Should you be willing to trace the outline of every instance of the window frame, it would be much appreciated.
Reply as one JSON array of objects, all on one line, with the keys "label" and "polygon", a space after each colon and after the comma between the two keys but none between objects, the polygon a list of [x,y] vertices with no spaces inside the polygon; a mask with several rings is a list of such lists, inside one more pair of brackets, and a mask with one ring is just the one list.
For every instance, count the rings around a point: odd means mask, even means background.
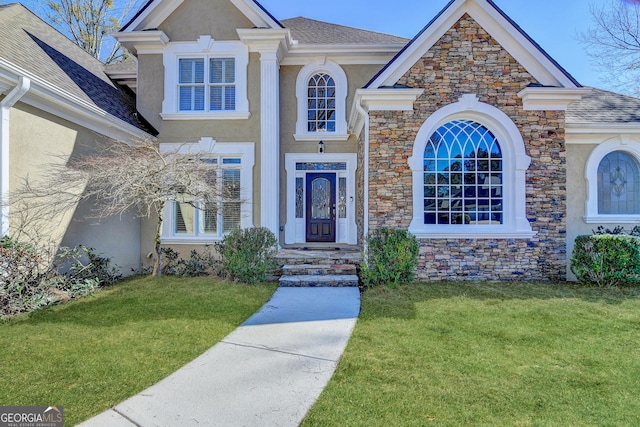
[{"label": "window frame", "polygon": [[593,149],[585,165],[585,175],[587,195],[585,202],[585,214],[583,218],[586,223],[617,224],[635,224],[640,222],[640,214],[603,214],[599,213],[598,204],[598,171],[601,161],[609,154],[616,151],[623,152],[631,156],[640,164],[640,140],[623,137],[614,137],[603,142]]},{"label": "window frame", "polygon": [[[224,169],[240,171],[240,189],[239,193],[240,209],[240,228],[248,228],[253,227],[253,170],[255,163],[255,143],[220,143],[210,138],[202,138],[199,143],[182,144],[178,143],[161,143],[161,150],[174,151],[185,154],[203,152],[212,154],[204,158],[218,158],[217,170],[218,178],[221,178]],[[196,209],[194,215],[194,232],[190,234],[176,232],[176,210],[175,201],[168,201],[164,208],[161,240],[161,244],[203,244],[221,241],[224,237],[223,222],[220,221],[224,200],[220,198],[217,202],[219,204],[217,213],[218,217],[216,233],[198,233],[198,216],[205,211]],[[240,164],[230,164],[226,168],[223,164],[223,159],[240,159]]]},{"label": "window frame", "polygon": [[[532,160],[526,154],[524,141],[515,123],[502,111],[488,104],[482,103],[475,94],[461,96],[460,101],[444,107],[432,114],[423,124],[417,135],[413,147],[413,154],[408,161],[413,177],[413,218],[408,230],[420,238],[530,238],[536,234],[526,216],[526,172]],[[503,208],[503,224],[424,224],[424,155],[427,142],[434,132],[441,126],[455,120],[470,120],[482,125],[490,131],[499,142],[502,153],[503,194],[502,198]]]},{"label": "window frame", "polygon": [[[336,62],[329,60],[318,60],[304,66],[298,74],[296,81],[297,113],[296,132],[293,137],[297,141],[316,141],[320,140],[329,141],[346,141],[349,137],[346,116],[346,101],[348,90],[348,82],[347,77],[344,71]],[[318,74],[325,74],[333,79],[335,86],[335,131],[309,131],[308,126],[309,100],[308,91],[310,78]]]},{"label": "window frame", "polygon": [[[164,99],[162,105],[161,117],[165,120],[198,120],[225,119],[229,120],[246,119],[250,118],[249,105],[247,94],[247,71],[249,59],[249,49],[245,44],[239,41],[227,41],[219,42],[215,41],[209,36],[202,36],[195,42],[172,42],[167,44],[163,50],[163,62],[165,71],[164,82]],[[210,67],[210,60],[217,58],[233,58],[235,62],[235,110],[209,110],[210,98],[210,88],[214,85],[209,81]],[[179,94],[180,80],[179,65],[181,59],[203,59],[205,70],[204,86],[205,90],[205,110],[180,110],[179,102],[180,98]]]}]

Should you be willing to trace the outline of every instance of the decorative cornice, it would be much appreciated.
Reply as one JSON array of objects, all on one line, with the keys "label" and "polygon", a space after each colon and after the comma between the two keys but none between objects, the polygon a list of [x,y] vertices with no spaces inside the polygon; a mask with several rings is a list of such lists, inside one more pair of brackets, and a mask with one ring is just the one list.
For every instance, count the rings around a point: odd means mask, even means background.
[{"label": "decorative cornice", "polygon": [[248,46],[250,52],[257,52],[268,55],[270,51],[277,56],[278,62],[288,53],[292,43],[290,29],[272,29],[256,28],[254,29],[236,29],[240,40]]},{"label": "decorative cornice", "polygon": [[155,30],[151,31],[118,32],[111,35],[134,55],[143,54],[162,54],[163,48],[170,40],[168,36],[161,30]]},{"label": "decorative cornice", "polygon": [[527,87],[517,94],[523,101],[524,110],[555,110],[566,111],[570,103],[581,100],[583,96],[587,95],[593,90],[590,88],[569,88],[547,87]]},{"label": "decorative cornice", "polygon": [[364,124],[364,118],[359,112],[357,106],[361,105],[367,113],[370,111],[409,111],[413,110],[413,105],[420,95],[424,94],[424,89],[404,88],[387,88],[383,89],[357,89],[349,120],[349,128],[355,134],[359,134]]}]

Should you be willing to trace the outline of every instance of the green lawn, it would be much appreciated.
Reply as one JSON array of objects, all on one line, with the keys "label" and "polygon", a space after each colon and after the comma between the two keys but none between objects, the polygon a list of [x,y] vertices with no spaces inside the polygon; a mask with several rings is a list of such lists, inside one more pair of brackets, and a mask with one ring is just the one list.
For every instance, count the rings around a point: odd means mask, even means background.
[{"label": "green lawn", "polygon": [[306,419],[304,426],[468,426],[625,426],[640,425],[640,291],[583,289],[570,285],[482,284],[439,284],[414,285],[396,290],[377,288],[363,293],[361,317],[335,375]]},{"label": "green lawn", "polygon": [[275,284],[253,286],[225,283],[208,278],[139,278],[126,281],[81,300],[0,322],[0,405],[64,405],[66,425],[73,425],[114,405],[155,383],[202,353],[220,340],[245,320],[267,301],[275,289]]}]

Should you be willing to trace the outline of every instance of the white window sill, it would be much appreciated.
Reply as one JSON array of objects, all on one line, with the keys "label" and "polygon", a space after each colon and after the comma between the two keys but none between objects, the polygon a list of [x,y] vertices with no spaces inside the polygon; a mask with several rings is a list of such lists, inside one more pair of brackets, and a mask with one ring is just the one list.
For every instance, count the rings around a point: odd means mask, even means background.
[{"label": "white window sill", "polygon": [[324,141],[329,141],[346,142],[349,138],[349,134],[339,134],[327,132],[317,132],[315,133],[294,134],[295,141],[314,141],[316,142],[321,140]]},{"label": "white window sill", "polygon": [[466,227],[463,230],[455,226],[445,230],[431,231],[423,229],[415,229],[409,228],[409,231],[419,239],[529,239],[535,236],[537,232],[530,230],[516,231],[496,230],[494,231],[490,230]]},{"label": "white window sill", "polygon": [[222,241],[222,238],[217,236],[208,236],[206,237],[201,237],[197,238],[193,237],[187,237],[181,238],[175,237],[165,238],[161,238],[161,244],[172,245],[182,245],[180,244],[189,245],[204,245],[211,244]]},{"label": "white window sill", "polygon": [[160,115],[163,120],[245,120],[252,116],[250,112],[229,111],[231,112],[221,112],[199,113],[184,112],[180,113],[161,113]]},{"label": "white window sill", "polygon": [[595,215],[593,216],[585,216],[584,219],[585,223],[597,223],[620,224],[633,224],[640,223],[640,215]]}]

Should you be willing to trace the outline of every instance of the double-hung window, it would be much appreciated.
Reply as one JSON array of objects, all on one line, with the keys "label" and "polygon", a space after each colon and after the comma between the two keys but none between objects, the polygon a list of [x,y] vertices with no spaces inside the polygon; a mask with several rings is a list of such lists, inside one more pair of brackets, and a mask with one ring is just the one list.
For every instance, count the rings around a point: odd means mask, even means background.
[{"label": "double-hung window", "polygon": [[234,111],[236,103],[235,58],[180,58],[178,62],[179,69],[178,94],[179,111]]},{"label": "double-hung window", "polygon": [[247,71],[249,59],[248,47],[240,41],[215,41],[209,36],[202,36],[195,42],[174,42],[167,45],[163,52],[163,62],[165,70],[165,90],[161,116],[165,120],[185,120],[246,119],[250,117],[247,93]]},{"label": "double-hung window", "polygon": [[241,224],[241,159],[233,157],[215,157],[204,160],[212,165],[211,179],[217,184],[218,200],[206,202],[178,196],[173,204],[173,232],[174,236],[191,237],[220,237],[234,229],[239,228]]}]

